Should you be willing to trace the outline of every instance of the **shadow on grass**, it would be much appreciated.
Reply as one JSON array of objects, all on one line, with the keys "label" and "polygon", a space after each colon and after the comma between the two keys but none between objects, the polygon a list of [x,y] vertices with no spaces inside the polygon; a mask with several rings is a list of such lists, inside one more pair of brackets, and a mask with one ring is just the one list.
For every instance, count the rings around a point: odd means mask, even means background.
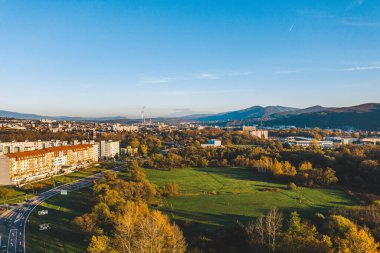
[{"label": "shadow on grass", "polygon": [[[87,243],[83,235],[72,222],[75,217],[89,211],[91,206],[90,200],[91,198],[91,190],[87,188],[77,192],[73,192],[66,196],[57,196],[49,200],[42,206],[38,206],[29,218],[30,221],[27,227],[27,251],[30,252],[40,253],[47,252],[70,252],[74,253],[79,252],[85,252]],[[50,229],[42,231],[38,230],[41,224],[50,224]],[[37,214],[39,210],[48,210],[48,214],[43,216]]]},{"label": "shadow on grass", "polygon": [[[255,220],[258,216],[251,216],[231,214],[224,213],[214,214],[202,212],[190,212],[182,210],[172,210],[169,208],[159,208],[159,210],[166,214],[179,225],[182,229],[186,238],[191,241],[194,237],[210,232],[214,232],[223,227],[227,227],[231,226],[237,222],[247,225],[250,222]],[[322,205],[320,206],[315,206],[312,208],[307,207],[299,208],[282,208],[278,209],[283,213],[284,220],[287,220],[291,212],[297,211],[303,218],[313,218],[316,213],[320,213],[327,214],[327,210],[331,207]],[[256,208],[263,216],[269,212],[269,208]]]},{"label": "shadow on grass", "polygon": [[195,170],[202,172],[208,173],[212,173],[216,175],[222,176],[228,178],[238,180],[259,181],[265,181],[271,183],[281,183],[281,180],[274,178],[271,176],[261,173],[259,173],[251,169],[236,167],[207,167],[205,168],[195,168]]}]

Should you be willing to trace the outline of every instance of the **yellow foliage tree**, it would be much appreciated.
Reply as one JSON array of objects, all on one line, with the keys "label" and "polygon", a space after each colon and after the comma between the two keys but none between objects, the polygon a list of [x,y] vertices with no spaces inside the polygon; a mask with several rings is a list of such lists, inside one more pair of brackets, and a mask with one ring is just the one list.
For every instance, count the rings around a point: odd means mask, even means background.
[{"label": "yellow foliage tree", "polygon": [[277,160],[276,158],[275,160],[272,167],[273,173],[275,175],[280,175],[284,174],[283,167],[282,163],[278,161]]},{"label": "yellow foliage tree", "polygon": [[116,218],[114,248],[120,252],[139,252],[143,253],[158,252],[166,253],[173,252],[185,252],[186,248],[186,243],[181,231],[176,225],[170,223],[169,218],[158,211],[150,211],[145,203],[128,202],[124,208],[123,214]]},{"label": "yellow foliage tree", "polygon": [[92,236],[90,245],[89,245],[87,249],[88,253],[108,253],[111,251],[108,249],[109,245],[109,239],[107,236],[103,235],[99,236]]},{"label": "yellow foliage tree", "polygon": [[311,252],[316,253],[329,253],[333,251],[331,249],[332,245],[331,240],[328,236],[324,236],[319,234],[315,226],[301,220],[297,212],[293,212],[290,217],[288,230],[283,235],[281,248],[283,252],[288,252],[307,253]]},{"label": "yellow foliage tree", "polygon": [[299,167],[300,172],[301,171],[305,171],[313,169],[313,166],[311,162],[305,161],[306,162],[301,163]]},{"label": "yellow foliage tree", "polygon": [[379,248],[380,244],[376,243],[374,239],[367,229],[358,229],[357,227],[353,227],[348,230],[344,234],[343,238],[337,238],[336,242],[338,247],[338,252],[341,253],[378,253]]},{"label": "yellow foliage tree", "polygon": [[331,231],[334,244],[337,252],[342,253],[379,253],[379,244],[375,240],[369,231],[365,228],[361,228],[346,218],[338,215],[331,215],[329,223],[329,231]]}]

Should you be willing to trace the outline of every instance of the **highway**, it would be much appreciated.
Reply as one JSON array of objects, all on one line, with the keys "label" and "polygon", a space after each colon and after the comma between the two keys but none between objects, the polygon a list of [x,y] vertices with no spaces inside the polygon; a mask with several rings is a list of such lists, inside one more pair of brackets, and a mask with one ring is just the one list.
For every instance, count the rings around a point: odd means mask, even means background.
[{"label": "highway", "polygon": [[[26,228],[29,216],[36,207],[42,202],[54,196],[61,194],[61,190],[65,190],[68,192],[73,191],[90,186],[95,181],[100,179],[104,175],[104,171],[79,180],[66,184],[57,187],[44,192],[14,207],[0,216],[0,252],[15,253],[26,253],[26,248],[25,244],[26,238]],[[122,166],[117,167],[111,170],[118,170],[122,168]]]}]

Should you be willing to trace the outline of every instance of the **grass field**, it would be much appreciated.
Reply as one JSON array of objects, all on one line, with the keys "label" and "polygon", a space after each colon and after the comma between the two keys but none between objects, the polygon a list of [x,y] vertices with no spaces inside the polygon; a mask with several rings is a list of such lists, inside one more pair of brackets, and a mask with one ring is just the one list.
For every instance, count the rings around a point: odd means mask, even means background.
[{"label": "grass field", "polygon": [[[230,225],[238,221],[245,223],[253,218],[266,213],[270,208],[275,206],[279,208],[286,214],[292,211],[297,211],[304,216],[309,216],[317,212],[325,212],[334,207],[355,204],[355,200],[340,190],[334,189],[316,189],[300,188],[296,191],[290,191],[285,184],[278,183],[269,178],[246,169],[238,168],[189,168],[185,169],[175,169],[171,171],[163,171],[147,169],[146,172],[149,180],[159,186],[172,182],[179,183],[181,190],[181,196],[164,198],[164,205],[160,209],[181,224],[189,242],[194,235],[226,225]],[[70,253],[85,252],[87,243],[72,223],[75,217],[89,211],[90,189],[87,188],[65,196],[57,196],[45,202],[34,211],[30,218],[30,222],[27,227],[27,252],[35,253],[54,252],[61,252]],[[39,231],[39,224],[50,223],[51,230]],[[45,216],[38,216],[37,211],[47,209],[50,213]]]},{"label": "grass field", "polygon": [[173,182],[179,184],[181,191],[181,196],[165,198],[164,205],[160,209],[181,223],[185,223],[184,232],[188,235],[193,235],[203,231],[213,229],[219,226],[230,225],[238,220],[244,223],[255,217],[266,214],[271,207],[277,207],[287,214],[292,211],[297,211],[304,216],[309,216],[318,212],[325,212],[333,207],[356,204],[353,199],[340,190],[332,189],[316,189],[300,188],[295,191],[288,190],[285,184],[277,183],[271,179],[247,169],[237,168],[187,168],[168,171],[163,171],[147,169],[146,172],[149,180],[159,186]]},{"label": "grass field", "polygon": [[92,168],[82,169],[69,174],[65,174],[48,179],[26,185],[20,188],[16,187],[7,187],[11,191],[9,196],[7,200],[0,198],[0,204],[12,204],[21,202],[25,201],[25,198],[29,198],[33,197],[36,193],[45,191],[57,186],[71,182],[79,179],[84,178],[93,174],[106,170],[106,168],[100,168],[90,167]]},{"label": "grass field", "polygon": [[[38,206],[29,218],[30,221],[27,226],[26,237],[27,238],[26,242],[27,252],[32,253],[42,253],[46,252],[63,253],[81,253],[86,252],[86,244],[84,241],[84,237],[72,223],[73,219],[78,216],[90,211],[90,205],[89,201],[91,192],[90,188],[86,188],[75,192],[71,192],[66,196],[56,196],[50,199]],[[39,224],[50,224],[50,230],[39,231]],[[38,216],[38,210],[48,210],[48,214],[43,216]]]}]

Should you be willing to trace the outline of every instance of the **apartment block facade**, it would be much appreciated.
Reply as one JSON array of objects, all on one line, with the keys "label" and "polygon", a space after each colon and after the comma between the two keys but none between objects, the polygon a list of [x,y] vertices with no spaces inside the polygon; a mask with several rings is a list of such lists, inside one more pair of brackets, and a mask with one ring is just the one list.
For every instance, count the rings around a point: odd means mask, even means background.
[{"label": "apartment block facade", "polygon": [[4,154],[0,156],[0,185],[18,185],[55,175],[78,168],[82,168],[90,165],[98,161],[98,145],[88,144],[78,144],[80,145],[53,147],[44,149]]},{"label": "apartment block facade", "polygon": [[101,141],[99,145],[99,155],[101,159],[104,159],[113,158],[117,155],[120,155],[120,142],[118,141],[114,141],[111,140],[107,141]]},{"label": "apartment block facade", "polygon": [[259,129],[258,130],[256,126],[243,126],[242,129],[243,132],[248,132],[249,134],[249,135],[264,139],[269,139],[268,130]]},{"label": "apartment block facade", "polygon": [[50,140],[52,141],[34,141],[14,142],[16,141],[8,142],[0,142],[0,155],[6,154],[9,153],[15,153],[20,152],[37,150],[49,148],[49,147],[66,146],[70,144],[66,141],[54,140]]}]

